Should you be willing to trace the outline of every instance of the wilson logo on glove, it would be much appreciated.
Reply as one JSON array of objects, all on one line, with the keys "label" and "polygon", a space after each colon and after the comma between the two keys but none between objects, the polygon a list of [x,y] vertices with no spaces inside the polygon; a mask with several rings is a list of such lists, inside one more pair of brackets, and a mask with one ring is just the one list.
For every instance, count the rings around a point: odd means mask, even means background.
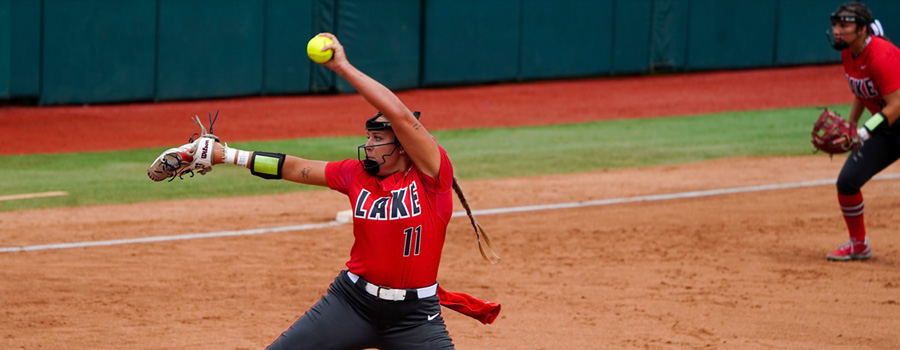
[{"label": "wilson logo on glove", "polygon": [[209,131],[205,128],[196,115],[191,120],[201,128],[200,133],[194,133],[189,139],[189,143],[181,146],[164,151],[151,165],[148,170],[148,176],[153,180],[158,182],[168,178],[170,182],[177,177],[183,179],[183,174],[189,174],[193,178],[195,170],[202,175],[212,170],[213,160],[213,149],[215,144],[220,139],[212,133],[214,124],[218,115],[218,110],[215,117],[209,114]]},{"label": "wilson logo on glove", "polygon": [[201,157],[202,158],[206,158],[209,150],[209,142],[207,141],[208,142],[204,142],[204,146],[202,150]]}]

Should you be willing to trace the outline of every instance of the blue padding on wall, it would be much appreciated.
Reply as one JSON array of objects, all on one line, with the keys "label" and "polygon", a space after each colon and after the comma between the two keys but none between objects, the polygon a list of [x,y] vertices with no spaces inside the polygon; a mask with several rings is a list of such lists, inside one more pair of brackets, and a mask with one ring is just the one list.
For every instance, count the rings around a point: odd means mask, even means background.
[{"label": "blue padding on wall", "polygon": [[652,17],[652,0],[616,0],[615,5],[612,49],[612,73],[641,73],[649,70],[650,23]]},{"label": "blue padding on wall", "polygon": [[11,98],[36,98],[40,95],[41,37],[41,2],[29,0],[11,0],[10,5],[10,22],[11,28],[10,49],[13,54],[10,58],[10,78],[9,93]]},{"label": "blue padding on wall", "polygon": [[10,18],[10,0],[0,0],[0,99],[6,99],[10,97],[10,68],[11,50],[10,39],[11,35]]},{"label": "blue padding on wall", "polygon": [[692,0],[690,8],[690,25],[688,31],[688,53],[685,67],[690,70],[729,68],[743,68],[771,66],[774,61],[774,48],[777,0],[733,0],[729,1],[709,0]]},{"label": "blue padding on wall", "polygon": [[515,80],[518,76],[518,65],[519,59],[521,2],[516,0],[468,1],[441,0],[425,1],[423,63],[422,82],[423,86],[445,85],[467,83],[482,83]]},{"label": "blue padding on wall", "polygon": [[278,0],[266,0],[265,5],[264,78],[263,93],[270,94],[309,93],[310,79],[310,68],[309,61],[306,57],[306,48],[307,40],[315,34],[312,30],[312,3],[308,1]]},{"label": "blue padding on wall", "polygon": [[[519,77],[523,80],[530,80],[540,78],[557,78],[606,74],[610,72],[613,29],[613,0],[586,0],[574,1],[535,0],[524,2],[522,10],[521,43],[521,64]],[[502,28],[495,28],[494,31],[509,30]]]},{"label": "blue padding on wall", "polygon": [[193,1],[159,0],[159,31],[156,100],[211,98],[259,94],[262,90],[263,52],[263,24],[264,10],[263,2],[254,2],[234,0],[197,0]]},{"label": "blue padding on wall", "polygon": [[[313,32],[309,37],[304,39],[304,50],[306,44],[312,36],[321,32],[330,32],[340,35],[336,31],[335,19],[337,16],[336,11],[336,0],[314,0],[313,5],[312,27]],[[310,91],[314,93],[333,91],[336,78],[334,73],[330,70],[310,60],[304,51],[302,58],[309,66],[311,70]]]},{"label": "blue padding on wall", "polygon": [[45,104],[84,103],[125,101],[151,98],[153,90],[153,78],[155,15],[155,1],[149,0],[121,1],[86,0],[76,2],[64,0],[44,0],[44,7],[41,92],[39,103]]},{"label": "blue padding on wall", "polygon": [[840,54],[831,48],[826,32],[830,27],[829,14],[837,7],[837,3],[802,0],[781,0],[778,5],[778,11],[777,34],[775,40],[776,55],[775,63],[783,65],[794,64],[823,63],[832,63],[840,61]]},{"label": "blue padding on wall", "polygon": [[[831,49],[824,34],[830,28],[827,17],[842,1],[794,0],[507,0],[471,1],[437,0],[0,0],[0,99],[36,99],[39,104],[70,104],[201,99],[260,95],[353,92],[352,87],[329,70],[310,61],[305,55],[305,43],[319,31],[335,32],[347,46],[350,59],[360,69],[392,89],[481,84],[501,82],[661,72],[756,68],[840,62],[839,54]],[[876,18],[881,19],[888,37],[900,35],[900,0],[865,0]]]},{"label": "blue padding on wall", "polygon": [[653,0],[652,4],[650,28],[649,59],[649,71],[663,71],[680,70],[684,68],[687,50],[689,17],[689,7],[684,5],[688,0]]},{"label": "blue padding on wall", "polygon": [[[390,89],[409,89],[418,87],[420,66],[421,20],[421,2],[417,0],[344,0],[339,2],[339,8],[337,22],[337,34],[347,50],[348,57],[355,66]],[[337,79],[336,86],[339,92],[355,91],[344,79]]]}]

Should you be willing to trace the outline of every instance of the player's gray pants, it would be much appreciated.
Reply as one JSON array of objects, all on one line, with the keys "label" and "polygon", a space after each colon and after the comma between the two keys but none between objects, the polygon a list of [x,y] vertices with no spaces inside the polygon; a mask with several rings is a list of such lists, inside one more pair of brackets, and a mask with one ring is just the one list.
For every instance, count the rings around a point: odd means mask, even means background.
[{"label": "player's gray pants", "polygon": [[267,349],[271,350],[328,349],[359,349],[374,348],[388,350],[399,349],[455,349],[445,326],[438,297],[434,296],[419,300],[403,301],[390,301],[377,299],[349,281],[346,271],[342,271],[330,286],[327,293],[274,342]]},{"label": "player's gray pants", "polygon": [[860,148],[851,152],[847,157],[836,182],[838,193],[846,195],[854,195],[859,192],[862,186],[878,173],[896,161],[900,158],[900,123],[896,123],[891,128],[875,135],[864,143]]}]

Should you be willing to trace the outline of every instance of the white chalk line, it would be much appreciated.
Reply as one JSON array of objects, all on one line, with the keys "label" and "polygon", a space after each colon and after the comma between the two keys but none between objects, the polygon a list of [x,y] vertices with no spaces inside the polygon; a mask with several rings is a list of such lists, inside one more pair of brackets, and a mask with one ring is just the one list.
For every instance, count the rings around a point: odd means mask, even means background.
[{"label": "white chalk line", "polygon": [[81,242],[71,243],[64,243],[11,247],[4,247],[0,248],[0,253],[34,251],[60,249],[81,248],[103,246],[170,241],[195,239],[253,235],[282,232],[307,230],[324,228],[343,224],[341,222],[335,221],[318,224],[310,224],[280,227],[257,229],[204,233],[198,233],[164,236],[160,236],[139,238]]},{"label": "white chalk line", "polygon": [[[573,202],[553,204],[522,206],[479,210],[472,210],[473,215],[489,215],[535,211],[553,210],[597,206],[680,199],[696,198],[731,194],[800,188],[835,184],[835,179],[829,179],[781,184],[762,185],[676,193]],[[255,235],[272,233],[318,229],[341,225],[347,222],[335,220],[326,223],[301,225],[245,230],[204,233],[198,233],[140,238],[37,245],[5,247],[0,247],[0,253],[19,252],[118,245],[221,237]],[[900,179],[900,174],[886,174],[877,176],[871,180],[881,180]],[[466,216],[465,211],[453,212],[452,217]]]},{"label": "white chalk line", "polygon": [[0,201],[27,199],[44,197],[59,196],[64,196],[69,194],[63,191],[53,191],[51,192],[29,193],[24,194],[10,195],[0,196]]}]

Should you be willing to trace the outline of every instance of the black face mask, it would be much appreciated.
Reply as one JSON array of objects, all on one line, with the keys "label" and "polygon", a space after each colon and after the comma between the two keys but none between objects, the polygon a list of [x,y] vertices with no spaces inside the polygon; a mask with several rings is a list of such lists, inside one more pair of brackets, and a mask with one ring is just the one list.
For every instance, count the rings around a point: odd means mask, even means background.
[{"label": "black face mask", "polygon": [[[387,161],[383,158],[393,155],[400,143],[398,139],[395,142],[391,143],[380,144],[369,146],[367,147],[376,147],[390,145],[395,145],[395,148],[388,154],[383,156],[380,163],[374,160],[366,159],[365,152],[366,145],[362,145],[358,146],[358,159],[366,172],[373,176],[377,176],[380,170],[380,166]],[[365,129],[368,131],[377,130],[390,129],[391,125],[389,121],[375,121],[383,115],[380,111],[377,114],[367,120],[365,124]],[[418,111],[413,112],[414,117],[418,120],[421,113]]]},{"label": "black face mask", "polygon": [[[387,161],[383,158],[393,155],[397,149],[400,144],[396,142],[391,143],[378,144],[369,146],[363,145],[358,146],[358,159],[366,172],[373,176],[377,176],[380,170],[380,165],[384,164]],[[365,148],[372,147],[388,146],[389,145],[393,145],[395,146],[391,153],[382,156],[382,160],[380,163],[372,159],[368,159],[365,155]]]},{"label": "black face mask", "polygon": [[362,162],[364,170],[365,170],[368,174],[373,176],[377,176],[380,170],[380,165],[383,164],[370,159],[366,159]]},{"label": "black face mask", "polygon": [[839,52],[850,47],[850,43],[842,39],[838,40],[834,40],[834,36],[832,30],[825,30],[826,39],[831,47]]},{"label": "black face mask", "polygon": [[847,42],[843,40],[838,40],[836,41],[832,40],[831,43],[832,48],[838,51],[841,51],[845,49],[849,48],[850,44]]}]

